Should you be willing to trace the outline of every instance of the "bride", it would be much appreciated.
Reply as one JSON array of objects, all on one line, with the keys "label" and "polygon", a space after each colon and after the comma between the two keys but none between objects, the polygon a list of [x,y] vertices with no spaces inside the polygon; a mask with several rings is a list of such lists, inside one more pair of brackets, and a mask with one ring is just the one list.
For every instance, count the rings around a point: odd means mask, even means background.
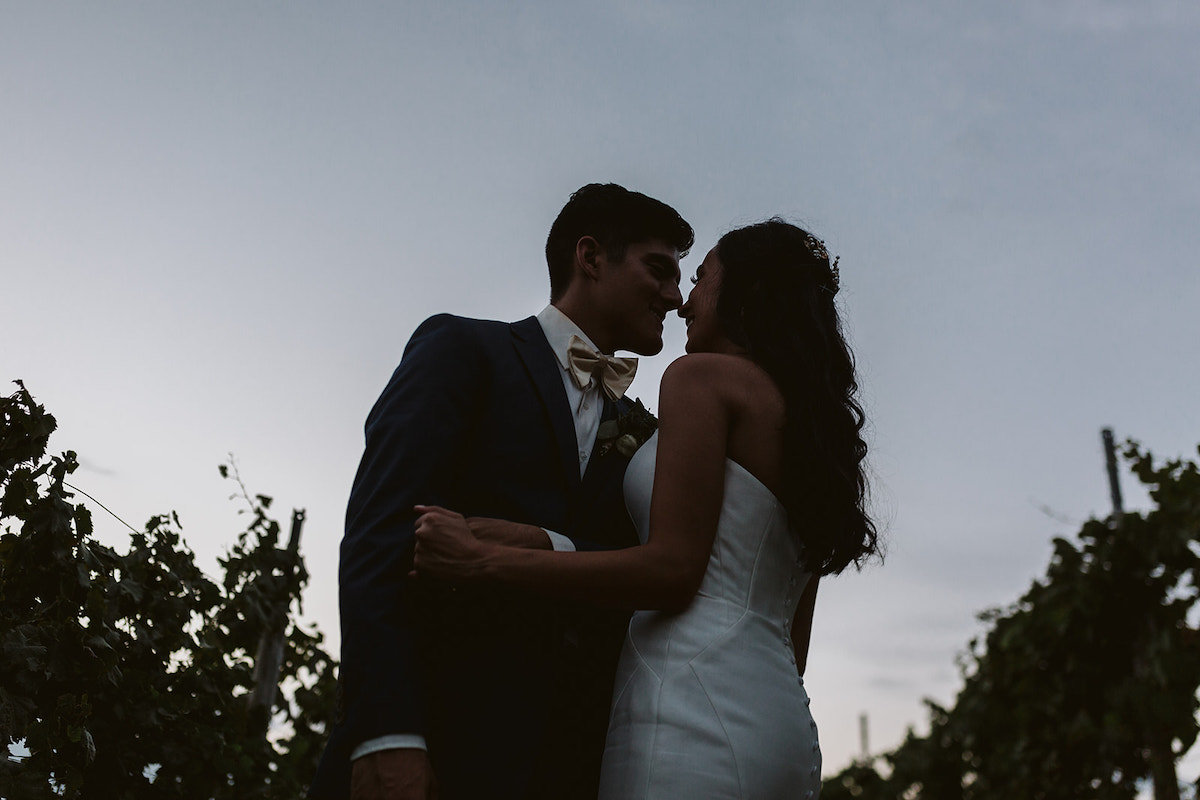
[{"label": "bride", "polygon": [[819,575],[836,574],[878,552],[875,526],[865,512],[863,421],[853,364],[834,303],[839,274],[820,239],[778,218],[726,233],[702,262],[680,315],[687,324],[687,354],[670,364],[661,381],[659,429],[634,455],[625,474],[624,498],[643,544],[623,550],[561,552],[500,543],[546,541],[518,523],[479,519],[467,520],[439,506],[419,506],[415,568],[422,576],[523,588],[566,599],[635,609],[620,660],[602,769],[601,798],[813,798],[820,790],[820,754],[803,678]]}]

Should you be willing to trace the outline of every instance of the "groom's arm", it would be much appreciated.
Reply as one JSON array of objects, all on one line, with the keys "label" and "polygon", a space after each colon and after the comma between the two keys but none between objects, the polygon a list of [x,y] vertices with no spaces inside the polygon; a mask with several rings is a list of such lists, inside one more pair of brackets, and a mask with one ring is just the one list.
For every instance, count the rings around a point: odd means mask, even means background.
[{"label": "groom's arm", "polygon": [[429,319],[414,332],[400,364],[367,419],[365,449],[350,497],[339,574],[342,633],[342,667],[344,723],[352,748],[380,737],[395,735],[423,736],[427,727],[426,691],[421,683],[413,616],[413,583],[409,578],[416,502],[451,503],[450,485],[467,443],[466,434],[477,408],[476,390],[484,363],[465,322],[445,314]]}]

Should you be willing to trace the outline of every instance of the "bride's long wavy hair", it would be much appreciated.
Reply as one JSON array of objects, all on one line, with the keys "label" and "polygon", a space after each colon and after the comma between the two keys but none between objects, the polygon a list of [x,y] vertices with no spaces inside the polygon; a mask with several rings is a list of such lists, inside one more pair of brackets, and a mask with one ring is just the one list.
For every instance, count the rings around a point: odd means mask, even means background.
[{"label": "bride's long wavy hair", "polygon": [[852,562],[860,569],[865,559],[880,551],[876,527],[866,512],[867,486],[864,460],[868,449],[861,434],[866,419],[857,398],[858,387],[853,356],[846,341],[834,299],[839,284],[836,269],[822,243],[805,230],[777,218],[726,233],[715,247],[723,268],[716,312],[726,334],[772,377],[785,397],[784,460],[781,500],[802,543],[805,569],[818,574],[838,574]]}]

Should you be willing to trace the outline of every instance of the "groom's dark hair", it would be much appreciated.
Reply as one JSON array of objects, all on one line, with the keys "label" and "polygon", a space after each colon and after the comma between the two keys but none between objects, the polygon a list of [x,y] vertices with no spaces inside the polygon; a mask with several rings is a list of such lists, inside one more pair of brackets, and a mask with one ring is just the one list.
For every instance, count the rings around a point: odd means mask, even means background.
[{"label": "groom's dark hair", "polygon": [[694,243],[694,230],[673,208],[655,199],[615,184],[589,184],[574,192],[553,223],[546,244],[546,258],[549,269],[552,302],[560,299],[572,279],[576,244],[584,236],[591,236],[597,240],[610,260],[621,260],[630,244],[659,239],[677,248],[682,258]]}]

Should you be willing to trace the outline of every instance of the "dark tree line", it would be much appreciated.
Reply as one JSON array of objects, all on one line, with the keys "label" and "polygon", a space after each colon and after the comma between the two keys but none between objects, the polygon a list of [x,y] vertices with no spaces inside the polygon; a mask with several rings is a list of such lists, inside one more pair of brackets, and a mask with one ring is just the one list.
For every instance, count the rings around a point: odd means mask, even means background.
[{"label": "dark tree line", "polygon": [[[0,744],[22,744],[28,755],[0,754],[0,797],[28,800],[55,797],[121,799],[150,798],[296,798],[312,775],[332,709],[335,663],[322,648],[322,635],[294,621],[307,575],[297,551],[279,547],[280,525],[268,516],[271,498],[239,491],[248,503],[250,524],[220,561],[223,577],[216,582],[199,571],[173,514],[152,517],[123,553],[94,540],[89,509],[77,502],[67,480],[79,464],[73,451],[47,458],[47,442],[57,423],[18,381],[18,390],[0,404]],[[263,632],[282,630],[283,651],[279,686],[266,691],[270,711],[252,709],[247,701],[255,684],[254,661]]]},{"label": "dark tree line", "polygon": [[823,800],[1042,798],[1046,800],[1074,798],[1133,799],[1140,784],[1152,779],[1156,798],[1179,798],[1174,764],[1197,739],[1197,691],[1200,686],[1200,636],[1188,618],[1200,595],[1200,474],[1195,463],[1179,460],[1156,464],[1151,454],[1130,442],[1124,452],[1138,478],[1150,488],[1153,507],[1148,513],[1128,513],[1086,523],[1073,541],[1058,537],[1049,569],[1014,605],[981,614],[989,629],[984,637],[971,641],[962,659],[963,687],[949,709],[927,700],[930,734],[921,737],[911,732],[898,748],[870,764],[856,763],[824,783]]}]

